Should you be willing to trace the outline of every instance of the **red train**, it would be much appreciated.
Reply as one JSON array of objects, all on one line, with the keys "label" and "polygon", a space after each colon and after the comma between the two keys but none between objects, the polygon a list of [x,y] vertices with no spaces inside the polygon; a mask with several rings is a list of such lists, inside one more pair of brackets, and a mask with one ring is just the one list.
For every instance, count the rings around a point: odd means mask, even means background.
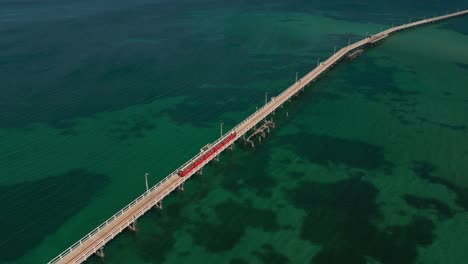
[{"label": "red train", "polygon": [[178,172],[179,177],[183,177],[185,176],[191,172],[201,164],[205,161],[210,158],[220,149],[226,145],[230,142],[236,137],[236,133],[232,132],[230,135],[213,147],[204,153],[202,155],[200,158],[194,161]]}]

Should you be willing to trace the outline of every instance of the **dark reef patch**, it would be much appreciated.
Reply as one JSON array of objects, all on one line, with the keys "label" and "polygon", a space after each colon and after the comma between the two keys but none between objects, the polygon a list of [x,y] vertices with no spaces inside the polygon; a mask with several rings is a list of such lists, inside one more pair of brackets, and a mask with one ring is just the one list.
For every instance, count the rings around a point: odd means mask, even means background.
[{"label": "dark reef patch", "polygon": [[183,251],[178,254],[183,257],[190,256],[191,254],[191,252],[187,250]]},{"label": "dark reef patch", "polygon": [[283,143],[291,145],[300,156],[308,159],[312,162],[325,166],[336,164],[343,164],[350,168],[357,168],[367,170],[373,170],[382,169],[389,173],[393,166],[390,162],[386,161],[384,155],[384,151],[382,147],[370,144],[356,140],[344,139],[331,136],[307,133],[299,133],[291,136],[280,137],[280,139]]},{"label": "dark reef patch", "polygon": [[236,193],[246,189],[250,190],[261,196],[266,197],[271,194],[271,190],[276,184],[276,179],[268,173],[267,168],[270,157],[268,149],[272,146],[268,144],[256,144],[256,148],[249,155],[249,157],[243,157],[241,160],[237,161],[233,159],[223,166],[217,169],[216,175],[222,175],[222,184],[223,188],[231,192]]},{"label": "dark reef patch", "polygon": [[292,171],[294,172],[290,172],[289,174],[292,178],[293,179],[297,179],[301,178],[305,176],[305,173],[301,171]]},{"label": "dark reef patch", "polygon": [[468,70],[468,64],[462,63],[456,63],[457,66],[463,69]]},{"label": "dark reef patch", "polygon": [[[343,86],[342,90],[349,93],[353,93],[357,92],[374,101],[379,101],[381,96],[386,95],[391,95],[395,97],[404,98],[408,96],[420,94],[420,92],[413,90],[405,90],[401,89],[393,77],[393,73],[401,71],[401,69],[395,66],[383,66],[375,62],[374,59],[368,56],[362,56],[360,59],[348,65],[350,70],[342,72],[343,79],[352,80],[349,85]],[[356,78],[356,76],[366,76],[366,78]]]},{"label": "dark reef patch", "polygon": [[427,161],[413,161],[412,169],[414,173],[423,179],[435,184],[439,184],[444,186],[456,194],[456,200],[455,202],[466,210],[468,210],[468,189],[459,187],[447,180],[433,175],[436,171],[436,167],[431,163]]},{"label": "dark reef patch", "polygon": [[288,192],[288,197],[294,206],[304,210],[306,215],[301,228],[301,235],[302,239],[321,245],[321,249],[317,255],[312,258],[311,263],[357,263],[362,264],[367,263],[366,258],[370,257],[383,263],[414,263],[418,254],[417,247],[428,245],[432,242],[434,226],[431,220],[416,215],[407,226],[390,226],[381,230],[374,224],[383,218],[376,203],[377,190],[373,185],[358,178],[351,178],[331,184],[311,182],[303,182]]},{"label": "dark reef patch", "polygon": [[195,224],[193,229],[190,232],[195,243],[200,246],[205,248],[211,252],[219,252],[232,249],[240,240],[244,235],[248,227],[258,228],[267,231],[272,232],[280,229],[276,221],[276,214],[272,211],[258,208],[254,208],[249,204],[243,204],[230,200],[221,203],[214,207],[214,211],[218,221],[209,223],[205,220]]},{"label": "dark reef patch", "polygon": [[133,116],[131,119],[118,121],[113,122],[112,126],[107,132],[108,135],[120,141],[126,140],[132,138],[141,138],[149,131],[155,129],[155,126],[151,120],[143,116]]},{"label": "dark reef patch", "polygon": [[[65,221],[78,212],[89,203],[93,196],[107,184],[109,180],[108,176],[100,174],[96,174],[83,169],[73,169],[61,175],[48,177],[35,181],[11,185],[0,185],[0,210],[5,213],[0,216],[0,225],[5,227],[2,233],[2,239],[0,243],[0,262],[7,261],[13,261],[23,255],[29,250],[33,248],[39,243],[48,235],[55,232]],[[7,212],[13,212],[13,215]]]},{"label": "dark reef patch", "polygon": [[304,20],[298,19],[287,18],[285,19],[278,20],[283,23],[294,22],[300,22]]},{"label": "dark reef patch", "polygon": [[409,194],[405,194],[403,197],[406,202],[411,206],[417,209],[424,210],[428,210],[434,213],[438,216],[439,219],[446,219],[452,217],[454,214],[450,206],[444,203],[439,200],[434,198],[430,198],[420,197],[413,195]]},{"label": "dark reef patch", "polygon": [[458,125],[450,124],[439,122],[429,120],[426,118],[422,117],[418,117],[419,120],[423,122],[438,126],[442,128],[449,129],[456,131],[465,131],[467,130],[467,126],[465,125]]},{"label": "dark reef patch", "polygon": [[267,264],[282,264],[289,263],[289,259],[285,256],[280,253],[270,244],[263,244],[260,250],[256,251],[253,252],[262,263]]},{"label": "dark reef patch", "polygon": [[411,114],[413,114],[417,111],[415,109],[417,105],[417,103],[411,100],[410,97],[406,96],[399,96],[395,97],[391,97],[389,102],[385,102],[391,109],[391,114],[399,120],[402,125],[409,125],[414,123],[410,121]]},{"label": "dark reef patch", "polygon": [[78,134],[75,128],[76,122],[72,120],[68,120],[66,119],[64,120],[56,120],[50,123],[49,125],[54,128],[58,130],[60,132],[57,134],[65,136],[70,135],[76,136]]},{"label": "dark reef patch", "polygon": [[249,262],[243,259],[237,258],[233,258],[235,259],[231,259],[229,262],[229,264],[248,264]]}]

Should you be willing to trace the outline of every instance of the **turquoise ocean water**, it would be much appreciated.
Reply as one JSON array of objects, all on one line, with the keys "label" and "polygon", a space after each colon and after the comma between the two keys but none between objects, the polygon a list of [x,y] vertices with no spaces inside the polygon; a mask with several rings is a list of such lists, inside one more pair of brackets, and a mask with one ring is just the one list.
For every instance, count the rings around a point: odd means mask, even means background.
[{"label": "turquoise ocean water", "polygon": [[[316,65],[317,58],[325,59],[340,47],[391,26],[468,7],[468,1],[361,1],[357,3],[338,1],[210,1],[206,0],[144,1],[0,1],[0,223],[3,229],[0,241],[0,263],[42,263],[47,262],[145,191],[144,173],[150,173],[149,183],[153,185],[199,151],[199,147],[218,138],[220,121],[229,130],[264,103],[265,92],[274,97],[294,81],[296,72],[303,76]],[[342,62],[275,115],[277,126],[267,140],[252,150],[239,144],[234,152],[223,153],[220,163],[210,164],[202,176],[195,176],[186,184],[184,192],[174,193],[164,201],[164,211],[152,210],[138,221],[138,233],[124,232],[105,247],[105,263],[465,263],[468,258],[468,174],[468,16],[397,34],[368,50],[354,62]],[[88,263],[100,263],[100,258],[92,257]]]}]

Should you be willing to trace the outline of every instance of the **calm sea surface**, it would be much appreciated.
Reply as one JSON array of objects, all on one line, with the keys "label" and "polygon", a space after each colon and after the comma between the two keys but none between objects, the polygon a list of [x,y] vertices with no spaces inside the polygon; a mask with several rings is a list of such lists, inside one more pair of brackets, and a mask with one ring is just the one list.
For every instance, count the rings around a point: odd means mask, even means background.
[{"label": "calm sea surface", "polygon": [[[150,173],[150,185],[155,184],[219,135],[219,123],[223,121],[226,132],[264,103],[264,95],[274,96],[294,82],[296,71],[301,77],[314,67],[318,58],[325,59],[340,47],[391,26],[468,7],[468,1],[343,1],[220,1],[198,0],[123,1],[119,0],[84,1],[56,0],[38,1],[0,0],[0,227],[0,263],[43,263],[51,259],[127,204],[145,190],[144,173]],[[175,193],[164,200],[164,211],[152,210],[138,221],[138,233],[124,232],[105,247],[106,263],[411,263],[466,263],[468,256],[468,91],[468,16],[394,35],[353,62],[343,62],[276,114],[277,129],[253,150],[238,144],[235,151],[222,154],[220,163],[213,163],[187,183],[184,192]],[[100,258],[92,257],[88,263],[100,263]]]}]

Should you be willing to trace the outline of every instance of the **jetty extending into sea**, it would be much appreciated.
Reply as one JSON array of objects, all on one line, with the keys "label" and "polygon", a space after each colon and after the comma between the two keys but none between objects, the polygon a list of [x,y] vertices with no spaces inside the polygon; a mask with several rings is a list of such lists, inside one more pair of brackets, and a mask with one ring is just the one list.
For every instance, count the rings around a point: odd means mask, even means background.
[{"label": "jetty extending into sea", "polygon": [[376,44],[394,33],[424,25],[438,22],[448,19],[468,14],[468,10],[466,10],[435,17],[393,27],[365,38],[340,49],[325,61],[321,62],[312,70],[281,93],[267,101],[264,106],[258,109],[236,126],[212,143],[207,145],[196,155],[173,172],[119,211],[56,257],[51,260],[48,264],[65,263],[82,263],[94,254],[104,258],[104,246],[121,232],[128,229],[136,232],[136,220],[154,207],[162,209],[162,200],[176,189],[183,190],[183,183],[197,173],[201,173],[204,166],[214,159],[219,159],[219,155],[227,148],[232,148],[234,143],[239,140],[244,140],[244,142],[253,146],[255,140],[261,141],[267,132],[275,126],[272,115],[275,111],[293,97],[312,84],[318,77],[344,58],[352,59],[360,55],[365,47]]}]

